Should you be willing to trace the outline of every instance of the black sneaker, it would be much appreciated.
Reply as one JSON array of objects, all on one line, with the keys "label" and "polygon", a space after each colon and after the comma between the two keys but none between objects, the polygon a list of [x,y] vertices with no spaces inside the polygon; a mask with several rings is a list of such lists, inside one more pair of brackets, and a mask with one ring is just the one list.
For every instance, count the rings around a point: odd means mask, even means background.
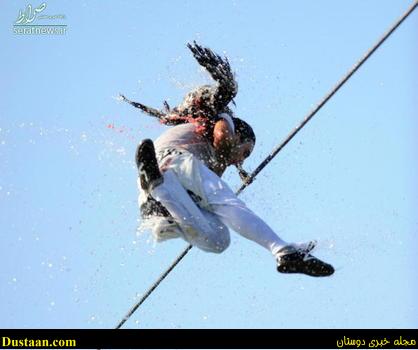
[{"label": "black sneaker", "polygon": [[278,265],[277,270],[282,273],[300,273],[308,275],[314,277],[324,277],[332,275],[335,271],[332,265],[326,263],[317,258],[310,254],[309,255],[309,250],[303,249],[298,249],[290,246],[283,249],[290,251],[284,252],[278,255],[277,260]]},{"label": "black sneaker", "polygon": [[149,191],[163,182],[163,177],[159,169],[154,147],[152,140],[148,139],[145,139],[138,145],[135,158],[139,173],[141,188],[145,191]]}]

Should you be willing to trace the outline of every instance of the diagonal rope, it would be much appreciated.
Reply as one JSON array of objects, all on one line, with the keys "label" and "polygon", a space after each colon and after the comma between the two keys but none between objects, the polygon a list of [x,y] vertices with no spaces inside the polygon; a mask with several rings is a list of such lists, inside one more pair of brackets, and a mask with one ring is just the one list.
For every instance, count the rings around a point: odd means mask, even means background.
[{"label": "diagonal rope", "polygon": [[367,51],[364,55],[346,74],[317,105],[313,110],[309,112],[300,124],[286,137],[284,141],[275,148],[251,174],[237,192],[239,194],[253,181],[256,176],[287,144],[314,116],[334,95],[349,79],[367,60],[383,43],[401,24],[415,9],[418,5],[418,0],[414,0],[413,4],[408,9],[392,26],[388,31],[384,33],[374,46]]},{"label": "diagonal rope", "polygon": [[115,329],[119,329],[142,304],[152,293],[158,286],[175,267],[183,258],[193,246],[189,245],[173,262],[170,266],[159,278],[151,287],[142,297],[129,311],[115,328]]},{"label": "diagonal rope", "polygon": [[[318,104],[312,111],[310,111],[300,124],[286,137],[284,141],[277,146],[250,175],[236,193],[238,195],[253,182],[255,178],[258,174],[290,141],[313,117],[334,95],[367,60],[418,6],[418,0],[414,0],[412,5],[407,10],[382,36],[373,47],[366,52],[366,53],[330,91]],[[180,262],[192,248],[192,245],[188,245],[186,249],[181,253],[169,267],[128,312],[115,328],[115,329],[119,329],[142,304],[152,293],[167,276]]]}]

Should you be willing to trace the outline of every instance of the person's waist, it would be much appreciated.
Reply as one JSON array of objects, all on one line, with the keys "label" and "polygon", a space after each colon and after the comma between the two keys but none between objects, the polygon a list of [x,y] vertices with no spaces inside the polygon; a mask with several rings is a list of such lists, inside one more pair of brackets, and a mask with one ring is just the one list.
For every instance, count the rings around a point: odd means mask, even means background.
[{"label": "person's waist", "polygon": [[188,151],[179,147],[167,147],[160,149],[156,150],[156,157],[158,162],[160,162],[166,158],[170,156],[177,156],[185,154],[191,154]]},{"label": "person's waist", "polygon": [[217,158],[214,153],[209,150],[191,149],[179,146],[173,146],[169,147],[166,147],[156,150],[156,154],[158,162],[160,162],[169,157],[174,157],[184,155],[189,155],[193,156],[202,161],[206,164],[215,163],[217,162]]}]

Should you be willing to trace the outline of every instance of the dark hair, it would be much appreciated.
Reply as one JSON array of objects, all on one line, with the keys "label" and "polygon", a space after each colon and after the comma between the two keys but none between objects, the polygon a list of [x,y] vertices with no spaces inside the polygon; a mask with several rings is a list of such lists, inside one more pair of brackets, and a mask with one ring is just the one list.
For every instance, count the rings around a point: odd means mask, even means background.
[{"label": "dark hair", "polygon": [[241,119],[235,117],[231,118],[233,119],[235,130],[240,136],[240,141],[243,143],[249,141],[251,141],[254,145],[256,142],[256,137],[254,132],[251,126],[247,123]]}]

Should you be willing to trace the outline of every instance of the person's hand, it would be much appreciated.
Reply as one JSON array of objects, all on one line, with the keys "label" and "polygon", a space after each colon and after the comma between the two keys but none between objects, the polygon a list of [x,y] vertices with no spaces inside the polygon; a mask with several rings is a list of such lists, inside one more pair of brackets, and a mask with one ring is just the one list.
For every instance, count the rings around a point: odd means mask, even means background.
[{"label": "person's hand", "polygon": [[250,174],[242,168],[242,163],[240,163],[235,165],[238,171],[240,177],[243,183],[245,183],[250,184],[252,181]]}]

